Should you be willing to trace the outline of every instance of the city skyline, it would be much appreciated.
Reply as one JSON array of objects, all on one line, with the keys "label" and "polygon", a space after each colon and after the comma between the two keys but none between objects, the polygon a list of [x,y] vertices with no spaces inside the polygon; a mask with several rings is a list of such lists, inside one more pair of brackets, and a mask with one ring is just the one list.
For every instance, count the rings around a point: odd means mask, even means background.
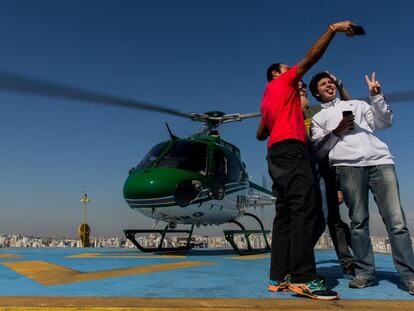
[{"label": "city skyline", "polygon": [[[0,71],[16,73],[123,97],[145,101],[186,112],[224,111],[228,113],[258,112],[265,83],[264,71],[270,63],[280,61],[293,65],[302,58],[314,42],[327,28],[330,23],[349,19],[365,27],[366,36],[348,38],[340,34],[336,36],[322,59],[305,77],[306,82],[318,71],[329,70],[341,78],[353,97],[364,97],[368,94],[364,74],[375,71],[385,94],[413,88],[411,76],[414,66],[411,55],[413,46],[414,22],[410,13],[413,4],[402,1],[350,1],[328,5],[322,0],[307,3],[295,0],[284,4],[273,1],[178,1],[156,0],[149,3],[142,1],[124,1],[120,4],[112,1],[24,1],[1,1],[0,8],[0,37],[3,43],[0,53]],[[199,125],[177,117],[147,112],[84,104],[79,102],[0,92],[2,111],[0,115],[0,233],[19,232],[26,234],[55,236],[74,235],[83,218],[82,191],[86,191],[91,199],[88,209],[88,221],[92,230],[91,235],[122,235],[122,230],[128,228],[151,228],[154,222],[129,208],[122,198],[122,186],[130,168],[136,165],[153,145],[168,138],[165,121],[177,136],[186,136],[199,130]],[[389,146],[395,157],[402,201],[410,231],[414,232],[413,153],[411,125],[414,108],[411,102],[390,103],[394,113],[394,127],[378,134]],[[265,143],[255,140],[258,118],[222,126],[222,137],[238,146],[252,181],[261,184],[264,176],[270,186],[267,172]],[[373,235],[385,234],[384,226],[371,197],[371,231]],[[263,213],[266,230],[271,228],[275,207],[266,207]],[[194,232],[220,235],[223,227],[202,227]],[[348,221],[346,206],[341,206],[344,221]]]},{"label": "city skyline", "polygon": [[[38,248],[52,247],[57,248],[67,247],[72,248],[80,248],[89,249],[83,247],[80,239],[73,237],[58,238],[50,237],[36,237],[17,234],[0,234],[0,248],[25,248],[29,247]],[[194,235],[190,240],[193,245],[192,249],[202,248],[215,249],[232,249],[230,243],[222,236]],[[123,237],[90,237],[90,248],[130,248],[140,252],[131,241]],[[392,251],[388,236],[372,236],[371,240],[374,252],[391,254]],[[151,234],[137,238],[143,247],[149,247],[156,248],[159,244],[160,235],[155,234]],[[328,233],[324,232],[315,245],[315,250],[334,249],[334,245]],[[163,247],[177,247],[181,241],[187,242],[187,238],[172,235],[165,238]],[[259,235],[251,235],[250,242],[253,249],[265,249],[265,244],[264,239]],[[235,242],[239,249],[246,249],[246,244],[243,235],[235,236]],[[271,245],[271,236],[270,234],[266,237]],[[414,239],[411,237],[412,246],[414,249]]]}]

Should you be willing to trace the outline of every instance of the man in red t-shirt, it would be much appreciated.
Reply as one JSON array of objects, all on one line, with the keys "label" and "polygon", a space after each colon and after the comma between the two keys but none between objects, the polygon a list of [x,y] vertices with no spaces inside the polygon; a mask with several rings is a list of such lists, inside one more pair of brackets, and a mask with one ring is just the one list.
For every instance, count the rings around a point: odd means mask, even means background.
[{"label": "man in red t-shirt", "polygon": [[273,223],[269,291],[276,291],[291,290],[295,292],[315,299],[330,300],[338,298],[338,293],[328,289],[325,283],[316,273],[313,249],[313,235],[316,218],[317,203],[311,165],[307,156],[306,133],[298,84],[304,74],[321,58],[329,44],[337,32],[344,32],[349,36],[353,36],[353,22],[346,21],[330,25],[328,29],[317,41],[308,52],[305,58],[291,68],[285,64],[272,64],[267,70],[267,78],[268,82],[262,100],[261,110],[262,116],[256,137],[260,140],[268,139],[268,161],[269,173],[273,181],[273,189],[277,197],[276,208],[276,215]]}]

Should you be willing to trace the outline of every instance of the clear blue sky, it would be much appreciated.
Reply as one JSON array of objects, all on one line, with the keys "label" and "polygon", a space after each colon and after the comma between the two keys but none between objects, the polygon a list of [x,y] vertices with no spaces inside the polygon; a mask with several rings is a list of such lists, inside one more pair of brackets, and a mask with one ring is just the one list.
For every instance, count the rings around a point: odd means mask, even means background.
[{"label": "clear blue sky", "polygon": [[[143,100],[183,111],[196,112],[219,110],[229,113],[258,111],[265,82],[265,70],[271,62],[282,62],[293,65],[300,60],[329,24],[337,21],[350,20],[365,27],[367,35],[363,37],[349,38],[340,33],[335,37],[324,57],[305,77],[306,82],[318,71],[329,70],[342,79],[354,97],[368,95],[364,75],[375,70],[385,93],[413,89],[414,5],[407,1],[290,1],[192,0],[178,1],[164,0],[142,1],[0,1],[0,69],[133,99]],[[168,137],[164,122],[168,122],[176,135],[185,136],[199,130],[199,124],[177,117],[148,112],[84,104],[79,102],[0,93],[0,233],[23,233],[37,235],[74,235],[77,227],[82,221],[81,190],[87,191],[92,201],[88,210],[93,235],[121,235],[124,228],[148,227],[153,223],[140,214],[129,209],[122,197],[122,186],[130,167],[135,166],[152,145]],[[394,127],[378,134],[388,144],[395,157],[402,199],[410,229],[414,231],[413,128],[414,102],[391,103],[394,113]],[[263,174],[267,175],[265,143],[256,141],[255,136],[258,120],[252,119],[239,123],[224,125],[221,132],[224,138],[238,145],[253,181],[261,183]],[[373,233],[384,231],[375,204],[372,204]],[[271,222],[271,212],[267,212],[267,227]],[[203,232],[219,232],[212,229]]]}]

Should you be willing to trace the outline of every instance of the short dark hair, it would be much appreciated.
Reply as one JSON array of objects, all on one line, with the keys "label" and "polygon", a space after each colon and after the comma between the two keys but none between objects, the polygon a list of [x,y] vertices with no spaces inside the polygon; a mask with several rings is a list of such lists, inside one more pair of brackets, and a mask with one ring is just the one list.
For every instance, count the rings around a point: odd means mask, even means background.
[{"label": "short dark hair", "polygon": [[280,67],[281,63],[276,63],[272,64],[268,67],[266,75],[267,75],[267,81],[269,82],[273,80],[273,78],[272,71],[276,71],[280,73]]},{"label": "short dark hair", "polygon": [[316,74],[312,77],[312,78],[309,85],[309,89],[312,95],[319,101],[321,101],[318,91],[318,83],[321,79],[326,78],[332,79],[331,75],[329,73],[325,72],[320,72]]}]

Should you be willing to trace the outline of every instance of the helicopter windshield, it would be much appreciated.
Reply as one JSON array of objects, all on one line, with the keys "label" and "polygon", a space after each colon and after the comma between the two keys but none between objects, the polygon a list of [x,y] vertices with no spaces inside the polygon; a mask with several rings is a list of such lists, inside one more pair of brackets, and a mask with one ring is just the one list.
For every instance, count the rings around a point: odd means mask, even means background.
[{"label": "helicopter windshield", "polygon": [[179,141],[174,144],[160,161],[157,167],[163,167],[176,168],[193,171],[199,174],[206,175],[207,173],[207,145],[201,143],[186,141]]},{"label": "helicopter windshield", "polygon": [[169,142],[163,142],[154,146],[146,155],[137,166],[136,169],[143,169],[151,167],[161,154],[169,144]]}]

